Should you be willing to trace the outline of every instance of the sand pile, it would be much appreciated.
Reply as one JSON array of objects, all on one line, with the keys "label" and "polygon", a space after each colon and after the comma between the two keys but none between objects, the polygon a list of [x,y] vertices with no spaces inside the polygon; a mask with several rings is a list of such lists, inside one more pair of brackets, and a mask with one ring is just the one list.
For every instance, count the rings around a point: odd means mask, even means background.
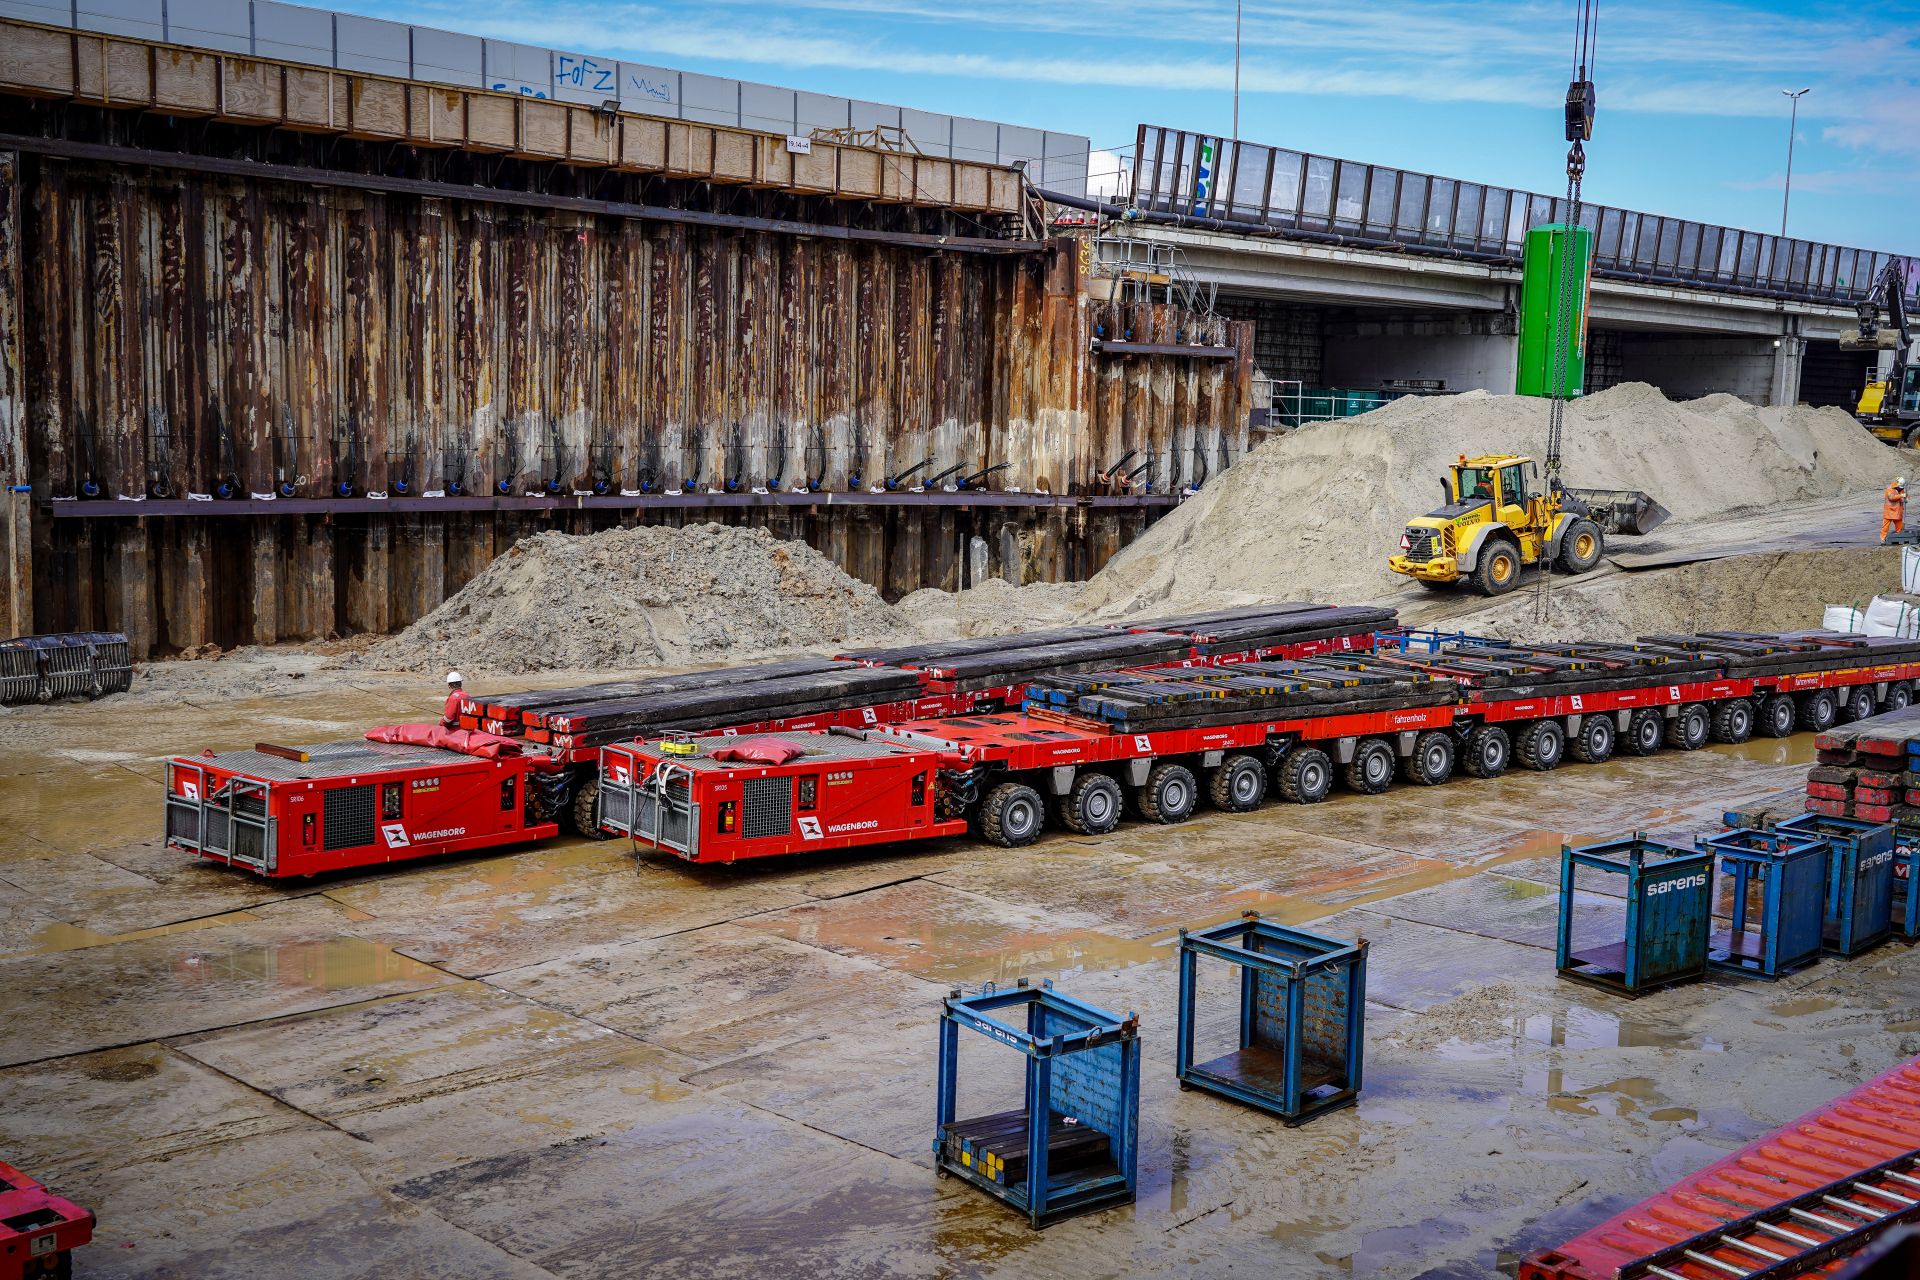
[{"label": "sand pile", "polygon": [[545,531],[516,544],[456,594],[400,634],[372,646],[352,664],[384,669],[435,672],[451,667],[467,673],[516,674],[545,670],[612,669],[732,657],[813,645],[887,641],[914,634],[910,623],[883,602],[875,589],[850,577],[806,544],[778,540],[763,529],[705,524],[683,528],[641,526],[582,536]]},{"label": "sand pile", "polygon": [[[1152,527],[1090,580],[1078,604],[1082,614],[1105,617],[1278,598],[1349,602],[1377,599],[1405,585],[1385,567],[1408,518],[1440,504],[1443,468],[1460,453],[1539,452],[1544,448],[1546,404],[1537,399],[1472,392],[1456,396],[1405,398],[1354,419],[1316,424],[1268,441]],[[1571,486],[1646,490],[1681,519],[1878,488],[1902,467],[1903,462],[1839,409],[1757,408],[1726,394],[1674,403],[1646,384],[1623,384],[1568,406],[1564,477]]]}]

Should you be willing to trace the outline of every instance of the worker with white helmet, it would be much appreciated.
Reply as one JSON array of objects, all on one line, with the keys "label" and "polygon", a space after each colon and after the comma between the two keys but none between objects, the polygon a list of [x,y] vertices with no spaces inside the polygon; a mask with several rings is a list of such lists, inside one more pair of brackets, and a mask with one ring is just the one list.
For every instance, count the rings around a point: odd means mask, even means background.
[{"label": "worker with white helmet", "polygon": [[442,726],[446,728],[458,728],[458,716],[464,701],[462,674],[456,670],[448,672],[445,679],[448,687],[448,694],[443,709]]},{"label": "worker with white helmet", "polygon": [[1906,492],[1905,478],[1901,475],[1887,486],[1883,494],[1883,511],[1881,541],[1886,542],[1891,533],[1899,533],[1903,529]]}]

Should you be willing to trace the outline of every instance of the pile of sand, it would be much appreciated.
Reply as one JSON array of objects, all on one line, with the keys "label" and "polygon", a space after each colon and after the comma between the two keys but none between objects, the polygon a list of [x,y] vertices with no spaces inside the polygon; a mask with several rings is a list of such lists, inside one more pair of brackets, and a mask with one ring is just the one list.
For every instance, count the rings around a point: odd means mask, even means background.
[{"label": "pile of sand", "polygon": [[640,526],[581,536],[546,531],[515,544],[457,593],[407,629],[356,656],[354,665],[432,673],[454,667],[466,673],[517,674],[546,670],[613,669],[734,657],[811,645],[896,641],[913,630],[871,587],[852,578],[804,543],[778,540],[763,529],[706,523],[690,527]]},{"label": "pile of sand", "polygon": [[[1356,418],[1308,426],[1263,444],[1156,524],[1091,579],[1076,604],[1082,616],[1112,617],[1285,598],[1347,603],[1380,599],[1406,585],[1385,567],[1408,518],[1440,504],[1443,469],[1458,455],[1543,450],[1547,405],[1538,399],[1473,392],[1455,396],[1405,398]],[[1564,479],[1571,486],[1646,490],[1682,520],[1737,509],[1813,499],[1880,487],[1902,467],[1903,461],[1839,409],[1757,408],[1726,394],[1674,403],[1646,384],[1624,384],[1568,405]]]}]

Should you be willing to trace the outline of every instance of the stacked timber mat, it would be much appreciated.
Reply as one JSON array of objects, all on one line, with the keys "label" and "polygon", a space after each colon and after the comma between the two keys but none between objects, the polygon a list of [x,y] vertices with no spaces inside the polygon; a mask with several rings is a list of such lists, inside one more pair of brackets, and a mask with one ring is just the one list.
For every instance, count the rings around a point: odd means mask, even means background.
[{"label": "stacked timber mat", "polygon": [[19,637],[0,641],[0,704],[20,704],[74,698],[92,699],[131,688],[132,662],[128,638],[122,633],[81,632]]},{"label": "stacked timber mat", "polygon": [[1473,686],[1482,702],[1510,701],[1538,697],[1596,693],[1673,681],[1694,681],[1714,678],[1724,667],[1716,655],[1649,640],[1634,642],[1588,642],[1527,645],[1488,640],[1463,639],[1440,644],[1433,653],[1388,652],[1382,660]]},{"label": "stacked timber mat", "polygon": [[1099,721],[1122,733],[1205,727],[1271,717],[1277,719],[1309,715],[1320,717],[1449,704],[1458,700],[1458,683],[1449,677],[1415,669],[1365,653],[1297,661],[1257,661],[1219,667],[1107,672],[1052,677],[1029,686],[1026,709]]},{"label": "stacked timber mat", "polygon": [[1909,829],[1920,828],[1920,706],[1882,714],[1819,733],[1815,739],[1818,763],[1808,771],[1806,809],[1829,816],[1851,817],[1873,822],[1894,822]]},{"label": "stacked timber mat", "polygon": [[612,695],[521,710],[522,729],[527,739],[569,749],[592,747],[642,736],[689,732],[820,714],[918,697],[922,683],[914,673],[890,668],[829,663],[816,670],[790,670],[792,663],[720,670],[639,682],[641,687]]},{"label": "stacked timber mat", "polygon": [[1920,639],[1885,637],[1817,630],[1773,634],[1742,632],[1712,632],[1695,635],[1657,635],[1643,638],[1644,643],[1695,652],[1712,657],[1729,676],[1747,677],[1791,672],[1806,673],[1920,659]]},{"label": "stacked timber mat", "polygon": [[1299,603],[1281,603],[1131,623],[1134,630],[1169,632],[1190,638],[1195,656],[1211,656],[1239,652],[1255,652],[1354,634],[1390,629],[1398,624],[1395,610],[1373,606],[1327,606]]}]

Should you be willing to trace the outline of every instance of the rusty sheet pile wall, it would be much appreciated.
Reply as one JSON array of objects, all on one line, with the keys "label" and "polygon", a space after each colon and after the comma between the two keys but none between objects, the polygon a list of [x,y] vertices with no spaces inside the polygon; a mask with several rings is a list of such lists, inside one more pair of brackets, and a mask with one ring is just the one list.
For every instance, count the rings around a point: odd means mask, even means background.
[{"label": "rusty sheet pile wall", "polygon": [[[747,520],[808,541],[887,593],[964,584],[972,538],[986,541],[988,572],[1022,581],[1085,576],[1141,529],[1153,507],[1076,505],[858,506],[847,497],[928,456],[933,470],[1011,463],[994,483],[1066,496],[1131,447],[1165,454],[1159,482],[1224,466],[1246,448],[1250,325],[1210,321],[1208,340],[1237,348],[1238,359],[1096,355],[1080,244],[1059,239],[1037,253],[999,256],[685,225],[0,152],[0,464],[12,492],[8,607],[14,632],[109,627],[129,632],[139,653],[396,628],[427,611],[522,534],[547,526],[582,531],[641,520]],[[764,487],[818,481],[809,505],[647,509],[645,498],[595,510],[369,511],[365,494],[463,489],[471,495],[575,492]],[[209,514],[61,518],[65,501],[215,493],[224,480],[241,493],[361,499],[327,514]],[[1148,341],[1191,324],[1159,306],[1139,308],[1131,324]]]}]

